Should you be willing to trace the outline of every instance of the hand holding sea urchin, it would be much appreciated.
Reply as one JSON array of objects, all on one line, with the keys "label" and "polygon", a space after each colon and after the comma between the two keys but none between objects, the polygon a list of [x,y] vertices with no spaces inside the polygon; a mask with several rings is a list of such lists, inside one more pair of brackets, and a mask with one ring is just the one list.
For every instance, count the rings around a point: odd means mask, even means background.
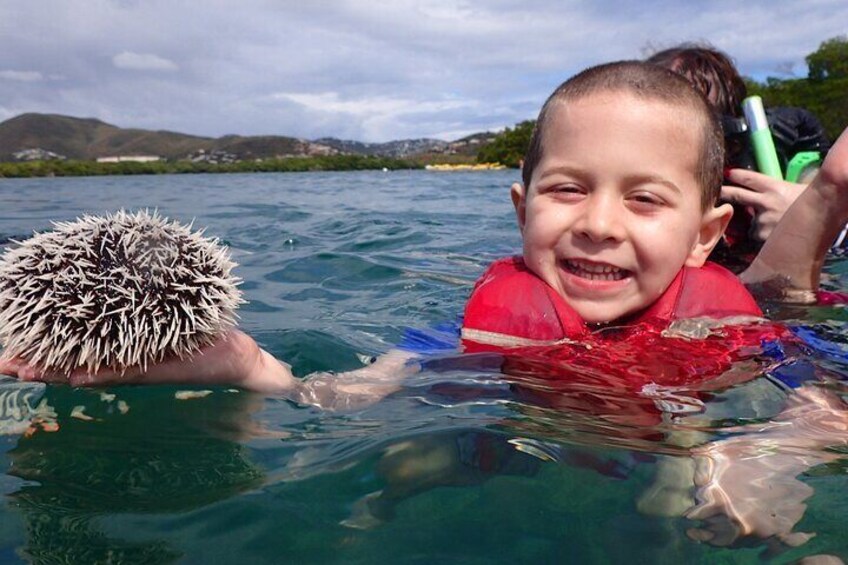
[{"label": "hand holding sea urchin", "polygon": [[81,366],[92,372],[103,366],[119,371],[134,366],[144,367],[173,355],[183,358],[215,340],[235,324],[237,306],[243,302],[227,248],[202,233],[144,210],[133,214],[123,211],[104,216],[86,216],[71,222],[54,222],[54,229],[18,243],[0,258],[0,341],[7,355],[20,357],[49,371],[68,374]]}]

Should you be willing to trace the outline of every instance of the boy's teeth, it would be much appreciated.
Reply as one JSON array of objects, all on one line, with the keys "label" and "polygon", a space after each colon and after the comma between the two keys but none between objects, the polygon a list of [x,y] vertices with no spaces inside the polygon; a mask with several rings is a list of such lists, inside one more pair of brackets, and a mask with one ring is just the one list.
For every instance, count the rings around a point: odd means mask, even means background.
[{"label": "boy's teeth", "polygon": [[610,265],[597,263],[578,261],[566,261],[566,265],[569,271],[583,278],[594,280],[604,280],[608,281],[617,280],[621,280],[627,276],[628,271]]}]

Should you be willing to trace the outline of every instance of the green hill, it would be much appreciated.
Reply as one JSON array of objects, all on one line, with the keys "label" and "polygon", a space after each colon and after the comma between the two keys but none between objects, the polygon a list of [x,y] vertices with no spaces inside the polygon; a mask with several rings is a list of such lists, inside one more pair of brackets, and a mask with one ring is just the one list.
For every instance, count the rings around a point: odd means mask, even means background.
[{"label": "green hill", "polygon": [[169,159],[180,159],[202,151],[207,153],[221,151],[232,154],[237,158],[268,158],[292,155],[296,156],[330,154],[333,150],[307,141],[281,136],[265,136],[253,137],[227,136],[216,139],[172,132],[122,128],[97,120],[50,114],[26,113],[0,123],[0,161],[13,161],[15,153],[30,149],[43,149],[70,159],[85,160],[94,160],[100,157],[136,155],[153,155]]},{"label": "green hill", "polygon": [[202,137],[173,132],[122,128],[97,120],[50,114],[26,113],[0,123],[0,162],[16,161],[15,154],[22,151],[33,150],[47,151],[72,160],[95,160],[100,157],[143,155],[157,156],[170,160],[188,159],[213,162],[228,162],[285,157],[317,157],[343,154],[401,158],[412,158],[440,161],[448,157],[472,160],[478,150],[495,136],[491,133],[481,133],[449,143],[437,140],[401,140],[378,144],[371,144],[327,138],[311,141],[285,136],[249,136],[229,135],[218,138]]}]

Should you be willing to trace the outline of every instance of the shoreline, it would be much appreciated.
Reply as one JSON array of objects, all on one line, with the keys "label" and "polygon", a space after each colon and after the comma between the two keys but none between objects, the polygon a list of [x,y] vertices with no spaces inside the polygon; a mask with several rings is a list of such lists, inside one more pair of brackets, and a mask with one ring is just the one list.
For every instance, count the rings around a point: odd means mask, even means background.
[{"label": "shoreline", "polygon": [[241,161],[217,164],[205,162],[177,161],[162,161],[140,162],[126,161],[109,163],[74,160],[58,160],[15,162],[0,162],[0,178],[29,178],[182,174],[208,174],[282,172],[316,172],[374,170],[383,171],[406,170],[461,171],[500,170],[508,167],[495,163],[429,163],[408,159],[354,155],[279,158],[256,161]]}]

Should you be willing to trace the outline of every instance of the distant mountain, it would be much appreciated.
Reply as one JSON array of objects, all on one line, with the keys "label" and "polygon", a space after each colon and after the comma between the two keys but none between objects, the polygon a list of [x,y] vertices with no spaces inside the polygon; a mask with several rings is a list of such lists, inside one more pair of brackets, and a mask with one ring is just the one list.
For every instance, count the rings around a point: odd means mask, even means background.
[{"label": "distant mountain", "polygon": [[404,158],[419,155],[455,154],[472,156],[496,134],[482,133],[453,142],[431,139],[400,140],[383,143],[368,143],[330,138],[324,138],[313,141],[283,136],[247,136],[229,135],[218,138],[196,136],[167,131],[156,131],[121,128],[96,119],[88,119],[50,114],[26,113],[0,123],[0,162],[21,159],[53,154],[70,159],[94,160],[100,157],[139,155],[153,155],[168,159],[219,160],[225,161],[293,156],[331,155],[340,153]]},{"label": "distant mountain", "polygon": [[27,113],[0,123],[0,161],[14,161],[14,153],[38,148],[71,159],[93,160],[99,157],[138,155],[153,155],[170,159],[179,159],[201,154],[225,153],[239,159],[266,158],[280,156],[334,154],[337,150],[296,138],[280,136],[267,136],[245,137],[233,135],[216,138],[202,137],[167,131],[156,131],[120,128],[96,119],[84,119],[59,115]]},{"label": "distant mountain", "polygon": [[85,119],[56,115],[28,113],[0,123],[0,160],[11,160],[14,153],[29,149],[43,149],[71,159],[94,159],[101,156],[151,154],[166,157],[182,156],[197,148],[211,143],[212,139],[162,131],[158,132],[119,128],[96,119]]}]

